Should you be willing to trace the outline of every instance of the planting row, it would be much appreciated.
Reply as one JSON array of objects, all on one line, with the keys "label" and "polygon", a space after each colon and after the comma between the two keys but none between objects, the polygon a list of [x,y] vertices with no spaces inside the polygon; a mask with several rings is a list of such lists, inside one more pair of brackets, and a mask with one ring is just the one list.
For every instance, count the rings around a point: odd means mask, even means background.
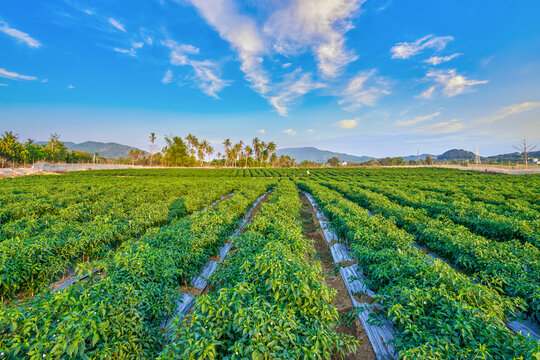
[{"label": "planting row", "polygon": [[424,191],[419,191],[408,188],[401,188],[392,184],[371,184],[357,183],[369,189],[383,194],[398,204],[426,210],[428,216],[444,215],[456,223],[463,225],[479,235],[485,236],[497,241],[507,241],[515,238],[524,242],[528,242],[540,248],[540,213],[529,209],[530,216],[536,216],[536,219],[526,219],[510,215],[506,213],[501,214],[496,211],[497,206],[489,206],[480,202],[473,202],[453,197],[442,199],[435,198]]},{"label": "planting row", "polygon": [[[76,203],[61,210],[58,214],[39,217],[30,223],[48,223],[48,227],[37,234],[18,234],[0,242],[0,295],[1,299],[11,298],[21,292],[36,293],[66,273],[72,267],[81,262],[100,258],[127,240],[139,237],[152,227],[160,226],[191,213],[194,209],[208,204],[233,190],[239,186],[239,181],[229,180],[220,182],[190,182],[183,186],[182,197],[174,201],[163,194],[148,196],[150,192],[134,193],[127,192],[138,190],[134,187],[127,187],[122,191],[117,190],[114,200],[103,199],[89,204]],[[75,208],[86,207],[92,209],[100,208],[104,211],[95,211],[90,220],[78,218],[70,220],[65,217],[77,213]],[[15,221],[19,224],[31,216]]]},{"label": "planting row", "polygon": [[335,231],[341,239],[349,243],[352,253],[363,273],[366,285],[376,292],[375,299],[382,304],[381,314],[393,321],[396,328],[395,347],[401,359],[458,359],[489,358],[498,359],[533,358],[540,355],[540,345],[535,339],[510,332],[503,321],[520,309],[521,304],[519,300],[507,298],[490,288],[476,283],[441,261],[433,259],[413,246],[415,238],[403,230],[398,228],[394,222],[379,215],[371,215],[369,211],[350,201],[344,199],[342,194],[310,181],[300,181],[299,186],[312,194],[328,217]]},{"label": "planting row", "polygon": [[357,185],[335,182],[322,182],[327,186],[340,192],[348,198],[373,212],[395,220],[398,226],[415,235],[418,242],[446,259],[461,270],[477,279],[477,280],[494,288],[503,290],[508,296],[525,299],[527,306],[526,313],[538,322],[540,318],[540,250],[531,244],[522,244],[516,240],[504,242],[496,242],[471,233],[467,228],[456,224],[443,216],[436,218],[431,218],[422,210],[396,204],[383,195],[372,192]]},{"label": "planting row", "polygon": [[257,180],[239,188],[232,197],[207,210],[173,221],[170,225],[151,231],[139,240],[130,240],[122,244],[116,252],[93,266],[99,267],[87,281],[75,284],[63,291],[41,293],[24,303],[14,302],[0,307],[0,348],[7,359],[146,359],[152,359],[156,357],[166,339],[160,326],[176,309],[176,302],[181,296],[178,287],[187,283],[194,275],[199,273],[209,257],[215,254],[252,203],[272,184],[267,181]]},{"label": "planting row", "polygon": [[320,265],[315,259],[311,241],[303,237],[299,214],[301,205],[296,186],[289,180],[282,180],[269,197],[268,202],[261,205],[258,214],[248,226],[246,232],[233,239],[237,248],[222,264],[210,279],[214,291],[198,298],[189,319],[176,323],[172,340],[160,356],[159,360],[185,359],[330,359],[333,353],[340,354],[354,351],[357,344],[353,338],[337,334],[333,329],[338,320],[338,312],[331,304],[336,292],[325,287]]}]

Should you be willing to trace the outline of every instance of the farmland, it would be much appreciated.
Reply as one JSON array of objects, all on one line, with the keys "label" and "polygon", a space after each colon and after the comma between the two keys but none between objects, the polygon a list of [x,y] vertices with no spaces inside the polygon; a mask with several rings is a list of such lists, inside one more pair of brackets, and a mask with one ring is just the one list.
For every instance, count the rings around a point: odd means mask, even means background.
[{"label": "farmland", "polygon": [[[33,176],[0,180],[0,359],[310,359],[365,358],[374,351],[376,358],[427,359],[530,359],[540,358],[540,178],[536,175],[511,176],[445,169],[353,168],[289,169],[260,168],[228,169],[148,169],[88,171],[55,176]],[[308,199],[335,261],[335,272],[344,278],[355,312],[344,314],[334,304],[337,291],[328,284],[312,239],[307,236],[301,201]],[[365,341],[340,331],[348,319],[360,317],[369,339]],[[371,335],[384,330],[392,340],[378,348]],[[360,282],[363,290],[351,290],[354,282]]]}]

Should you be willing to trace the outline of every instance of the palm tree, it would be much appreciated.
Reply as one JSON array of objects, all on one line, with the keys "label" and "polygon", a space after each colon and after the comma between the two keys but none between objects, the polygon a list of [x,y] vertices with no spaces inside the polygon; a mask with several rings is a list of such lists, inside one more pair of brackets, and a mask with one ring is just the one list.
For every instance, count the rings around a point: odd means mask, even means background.
[{"label": "palm tree", "polygon": [[204,159],[207,147],[209,146],[209,144],[207,140],[203,140],[197,144],[197,153],[201,166]]},{"label": "palm tree", "polygon": [[188,145],[188,152],[190,156],[195,156],[195,151],[199,144],[197,137],[191,134],[188,134],[185,138]]},{"label": "palm tree", "polygon": [[253,151],[251,147],[247,145],[244,149],[245,155],[245,167],[247,167],[248,162],[248,158],[252,153]]},{"label": "palm tree", "polygon": [[229,138],[227,138],[223,143],[223,144],[225,147],[225,154],[227,159],[225,163],[225,165],[227,165],[227,161],[229,158],[230,152],[231,142]]},{"label": "palm tree", "polygon": [[261,164],[259,165],[263,166],[264,162],[264,152],[266,149],[266,144],[263,140],[259,146],[260,146],[259,153],[260,158],[261,156],[260,162],[261,160]]},{"label": "palm tree", "polygon": [[260,147],[260,141],[258,137],[255,137],[252,141],[253,148],[255,153],[255,159],[258,159],[259,155]]},{"label": "palm tree", "polygon": [[[214,149],[208,142],[205,148],[205,152],[209,157],[214,153]],[[209,158],[208,161],[210,160]]]},{"label": "palm tree", "polygon": [[155,142],[157,138],[155,133],[153,132],[151,132],[149,139],[151,144],[150,149],[150,166],[152,166],[152,162],[154,153],[154,148]]},{"label": "palm tree", "polygon": [[236,167],[236,162],[238,155],[240,155],[241,152],[243,148],[243,141],[240,140],[239,143],[235,144],[232,150],[233,156],[234,154],[234,159],[235,165]]},{"label": "palm tree", "polygon": [[269,154],[270,157],[276,150],[276,144],[273,142],[269,142],[266,147],[266,150],[268,150]]}]

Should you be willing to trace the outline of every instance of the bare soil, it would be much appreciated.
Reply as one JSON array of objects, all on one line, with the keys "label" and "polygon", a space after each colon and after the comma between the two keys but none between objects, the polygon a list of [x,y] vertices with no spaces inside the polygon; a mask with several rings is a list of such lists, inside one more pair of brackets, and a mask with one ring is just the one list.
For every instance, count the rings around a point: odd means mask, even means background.
[{"label": "bare soil", "polygon": [[318,259],[322,266],[325,282],[328,287],[337,290],[337,294],[334,300],[333,305],[337,308],[340,318],[340,324],[334,329],[339,333],[350,335],[356,338],[359,342],[360,346],[354,354],[348,354],[343,358],[337,353],[333,354],[332,359],[335,360],[341,359],[348,360],[375,360],[376,358],[366,333],[358,317],[351,323],[345,320],[347,316],[354,308],[347,289],[339,272],[335,271],[336,266],[331,255],[329,247],[325,239],[312,206],[308,199],[302,193],[301,197],[302,205],[302,218],[304,226],[304,236],[313,240]]}]

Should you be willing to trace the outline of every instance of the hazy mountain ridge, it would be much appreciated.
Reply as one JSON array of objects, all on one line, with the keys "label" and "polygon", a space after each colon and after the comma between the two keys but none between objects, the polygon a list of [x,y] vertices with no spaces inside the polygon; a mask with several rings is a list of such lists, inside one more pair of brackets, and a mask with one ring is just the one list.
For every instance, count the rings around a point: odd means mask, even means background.
[{"label": "hazy mountain ridge", "polygon": [[336,157],[341,161],[361,163],[372,159],[372,157],[366,156],[357,156],[348,154],[329,151],[325,150],[321,150],[314,147],[303,147],[299,148],[288,148],[278,149],[275,153],[279,156],[283,155],[288,156],[295,158],[298,163],[305,160],[320,163],[326,163],[329,158]]},{"label": "hazy mountain ridge", "polygon": [[[328,159],[335,156],[341,161],[360,163],[373,159],[381,159],[368,156],[358,156],[342,153],[333,152],[324,150],[320,150],[314,147],[302,147],[300,148],[288,148],[278,149],[276,152],[278,156],[285,155],[295,158],[298,163],[305,160],[312,161],[319,163],[326,163]],[[462,160],[467,160],[474,161],[475,157],[475,153],[467,150],[459,149],[451,149],[439,155],[427,154],[401,156],[404,161],[416,160],[420,159],[425,160],[428,155],[432,157],[432,159],[441,161]],[[496,155],[485,157],[480,157],[481,159],[498,160],[518,160],[523,157],[518,153],[513,153]],[[540,158],[540,151],[528,153],[528,158]]]},{"label": "hazy mountain ridge", "polygon": [[[138,148],[133,147],[112,142],[107,143],[92,141],[88,141],[80,143],[68,142],[63,142],[70,152],[74,150],[87,152],[92,154],[97,153],[102,157],[109,158],[118,158],[122,157],[126,158],[129,157],[129,151],[137,149]],[[47,143],[46,141],[38,141],[37,144],[39,145],[43,145]]]}]

